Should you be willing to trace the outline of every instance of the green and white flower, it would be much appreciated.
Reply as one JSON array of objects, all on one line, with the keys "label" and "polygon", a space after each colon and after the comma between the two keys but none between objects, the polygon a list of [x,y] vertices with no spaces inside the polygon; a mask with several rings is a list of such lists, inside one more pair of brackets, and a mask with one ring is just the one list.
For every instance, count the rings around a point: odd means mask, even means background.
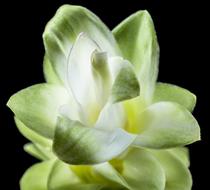
[{"label": "green and white flower", "polygon": [[21,190],[123,190],[127,189],[134,190],[190,190],[192,185],[192,179],[188,168],[189,164],[188,150],[182,146],[195,142],[200,139],[200,131],[198,123],[191,113],[196,103],[196,96],[189,91],[174,85],[157,82],[159,55],[159,48],[153,22],[147,11],[139,11],[129,17],[121,23],[111,32],[98,17],[88,10],[79,6],[63,5],[46,27],[43,36],[46,54],[44,60],[44,73],[47,83],[37,84],[22,90],[13,95],[9,100],[7,104],[14,113],[16,124],[20,132],[32,142],[23,147],[29,153],[43,161],[29,168],[23,176],[20,182]]}]

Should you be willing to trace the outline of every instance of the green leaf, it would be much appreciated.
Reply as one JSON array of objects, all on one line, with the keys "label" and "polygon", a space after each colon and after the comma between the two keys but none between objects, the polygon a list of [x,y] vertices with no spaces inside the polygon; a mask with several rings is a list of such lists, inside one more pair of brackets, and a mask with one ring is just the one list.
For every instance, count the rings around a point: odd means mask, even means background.
[{"label": "green leaf", "polygon": [[126,63],[124,67],[122,67],[117,76],[114,82],[112,89],[112,100],[114,103],[125,100],[137,97],[138,95],[139,97],[140,89],[140,88],[138,80],[135,75],[134,71],[129,62]]},{"label": "green leaf", "polygon": [[57,84],[62,84],[62,83],[56,74],[53,67],[52,66],[52,65],[47,56],[47,55],[44,56],[43,69],[45,79],[48,83]]},{"label": "green leaf", "polygon": [[51,148],[49,147],[44,147],[38,144],[32,143],[28,143],[24,145],[24,150],[31,155],[41,160],[45,160],[54,159],[55,157],[55,156],[52,152]]},{"label": "green leaf", "polygon": [[153,99],[153,102],[166,101],[170,101],[178,103],[186,108],[190,111],[192,112],[195,106],[196,102],[196,97],[194,94],[187,90],[183,88],[179,87],[175,85],[163,83],[157,83],[156,86]]},{"label": "green leaf", "polygon": [[173,154],[166,150],[160,150],[158,151],[153,151],[153,153],[159,161],[165,172],[166,178],[166,185],[165,190],[191,190],[192,186],[192,178],[189,170],[182,162],[182,161],[175,156]]},{"label": "green leaf", "polygon": [[20,181],[20,189],[23,190],[48,190],[47,187],[47,183],[48,177],[50,173],[52,167],[54,163],[54,160],[49,160],[51,161],[45,161],[34,165],[28,169],[26,171]]},{"label": "green leaf", "polygon": [[72,121],[69,119],[63,117],[59,117],[55,134],[53,147],[54,151],[61,160],[70,164],[95,164],[104,162],[113,158],[117,156],[123,152],[133,141],[134,137],[126,132],[119,128],[115,128],[112,130],[106,130],[94,127],[87,127],[77,121]]},{"label": "green leaf", "polygon": [[147,150],[136,148],[132,148],[128,153],[124,159],[123,170],[122,176],[123,176],[129,185],[131,190],[141,190],[139,189],[146,190],[163,190],[165,186],[165,175],[163,170],[161,166],[154,156],[149,152]]},{"label": "green leaf", "polygon": [[158,72],[159,52],[159,48],[155,31],[154,25],[152,19],[147,11],[139,11],[126,19],[116,27],[113,31],[113,33],[119,45],[124,57],[128,60],[134,65],[136,73],[140,82],[141,90],[141,95],[146,102],[151,103],[153,93]]},{"label": "green leaf", "polygon": [[16,117],[15,118],[14,117],[15,121],[17,127],[21,134],[29,140],[33,142],[34,143],[36,143],[41,145],[45,147],[51,147],[52,145],[52,141],[40,135],[34,131],[27,127]]},{"label": "green leaf", "polygon": [[67,91],[63,87],[51,84],[39,84],[32,86],[22,90],[13,95],[8,101],[7,106],[14,112],[15,116],[29,128],[43,136],[48,138],[52,138],[54,134],[54,129],[56,125],[56,119],[58,115],[58,111],[59,107],[67,102],[69,97]]},{"label": "green leaf", "polygon": [[168,148],[180,146],[189,144],[194,142],[200,140],[200,129],[198,124],[196,120],[189,111],[182,106],[176,103],[170,102],[160,102],[154,104],[150,106],[143,112],[139,116],[139,125],[142,125],[142,130],[134,142],[134,146],[140,146],[152,148]]},{"label": "green leaf", "polygon": [[[45,29],[43,36],[46,53],[53,68],[55,72],[61,80],[65,83],[66,77],[67,59],[72,45],[79,34],[83,32],[87,34],[91,38],[100,46],[102,50],[107,52],[111,55],[118,55],[119,53],[118,47],[116,42],[112,34],[109,30],[98,17],[91,12],[85,8],[79,6],[65,5],[60,7],[53,18],[50,20]],[[45,74],[48,75],[48,73]]]}]

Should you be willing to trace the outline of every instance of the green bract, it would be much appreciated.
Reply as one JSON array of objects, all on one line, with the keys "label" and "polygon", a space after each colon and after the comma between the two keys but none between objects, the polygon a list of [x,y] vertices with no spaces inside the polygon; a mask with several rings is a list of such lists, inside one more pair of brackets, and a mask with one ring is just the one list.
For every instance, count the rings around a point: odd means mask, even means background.
[{"label": "green bract", "polygon": [[60,8],[46,27],[43,36],[46,54],[44,60],[44,74],[47,82],[29,87],[18,92],[9,99],[7,105],[14,113],[17,126],[19,131],[32,142],[24,146],[24,150],[43,161],[28,169],[20,181],[21,190],[126,190],[191,190],[192,181],[189,169],[189,157],[187,148],[182,147],[200,139],[200,131],[198,123],[191,113],[196,103],[196,97],[189,91],[174,85],[156,82],[158,72],[159,48],[153,22],[147,11],[139,11],[122,22],[111,32],[98,17],[85,8],[78,6],[65,5]]}]

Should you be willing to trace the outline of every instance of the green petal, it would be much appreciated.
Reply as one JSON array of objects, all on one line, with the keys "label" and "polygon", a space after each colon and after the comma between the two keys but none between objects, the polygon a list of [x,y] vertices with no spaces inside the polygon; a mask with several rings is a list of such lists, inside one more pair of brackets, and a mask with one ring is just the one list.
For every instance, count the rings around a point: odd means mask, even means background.
[{"label": "green petal", "polygon": [[[119,53],[118,47],[112,34],[109,30],[98,17],[91,12],[85,8],[79,6],[65,5],[60,7],[54,16],[47,25],[44,32],[43,36],[46,53],[49,59],[52,64],[52,66],[56,73],[63,82],[66,81],[66,74],[67,60],[71,47],[78,35],[82,32],[86,33],[91,38],[101,47],[103,51],[107,51],[111,55],[115,55]],[[48,75],[48,73],[45,74]]]},{"label": "green petal", "polygon": [[[99,190],[104,186],[97,184],[95,184],[85,183],[72,171],[70,166],[60,161],[56,161],[56,162],[51,171],[50,175],[48,179],[48,190],[87,190]],[[79,166],[74,166],[77,167]]]},{"label": "green petal", "polygon": [[100,129],[107,130],[114,130],[117,128],[124,128],[125,124],[126,124],[127,120],[125,113],[125,112],[121,103],[117,103],[113,104],[107,103],[101,111],[97,121],[95,125],[95,127]]},{"label": "green petal", "polygon": [[183,88],[179,87],[175,85],[163,83],[157,83],[155,90],[154,96],[153,98],[153,102],[166,101],[170,101],[178,103],[188,109],[188,110],[192,112],[195,106],[196,102],[196,97],[194,94],[187,90]]},{"label": "green petal", "polygon": [[166,185],[165,190],[191,190],[192,186],[192,178],[189,169],[175,156],[169,152],[165,150],[161,150],[157,151],[154,151],[153,150],[154,154],[161,164],[165,172],[166,178]]},{"label": "green petal", "polygon": [[32,156],[40,160],[48,160],[48,159],[36,146],[32,143],[28,143],[24,145],[24,148],[25,152],[26,152]]},{"label": "green petal", "polygon": [[102,185],[96,184],[74,184],[76,185],[66,186],[62,186],[58,188],[54,188],[51,190],[103,190],[101,189],[105,190]]},{"label": "green petal", "polygon": [[29,140],[33,142],[34,143],[40,144],[41,145],[45,147],[51,147],[52,145],[52,141],[40,135],[34,131],[27,127],[16,117],[15,118],[15,122],[17,127],[21,134]]},{"label": "green petal", "polygon": [[129,63],[128,63],[123,67],[122,67],[117,76],[114,82],[112,89],[112,100],[114,103],[125,100],[137,97],[138,95],[139,97],[140,89],[138,79],[137,79],[133,69]]},{"label": "green petal", "polygon": [[[52,188],[52,190],[103,190],[101,189],[106,190],[102,188],[104,187],[103,186],[98,184],[77,184],[69,186],[64,186],[64,185],[58,188]],[[49,190],[51,190],[50,188]]]},{"label": "green petal", "polygon": [[62,84],[62,83],[56,74],[53,68],[51,63],[46,55],[45,54],[44,59],[43,68],[45,80],[49,83],[56,84]]},{"label": "green petal", "polygon": [[16,117],[28,127],[43,136],[48,138],[52,138],[54,134],[54,130],[56,123],[56,119],[58,115],[58,111],[59,107],[67,102],[69,97],[65,89],[59,86],[50,84],[39,84],[27,88],[20,91],[13,95],[8,101],[7,105],[14,113]]},{"label": "green petal", "polygon": [[47,183],[48,177],[50,173],[52,167],[54,163],[54,160],[49,160],[51,161],[47,161],[36,164],[29,168],[24,174],[20,181],[20,189],[23,190],[48,190],[47,187]]},{"label": "green petal", "polygon": [[133,142],[134,138],[132,135],[130,135],[121,129],[120,128],[116,128],[112,130],[106,130],[93,127],[94,128],[87,127],[76,121],[72,121],[68,119],[63,117],[63,118],[59,117],[55,134],[53,147],[54,151],[61,160],[70,164],[92,164],[101,163],[111,159],[117,156],[123,152]]},{"label": "green petal", "polygon": [[43,160],[54,159],[55,157],[55,156],[52,152],[51,148],[49,147],[44,147],[38,144],[30,143],[26,143],[28,144],[24,145],[24,150],[31,155],[41,160]]},{"label": "green petal", "polygon": [[123,54],[124,58],[128,59],[134,66],[138,77],[140,82],[141,90],[141,96],[149,103],[150,103],[155,86],[156,81],[158,72],[159,52],[159,48],[156,35],[155,30],[152,19],[147,11],[139,11],[126,19],[116,27],[113,31],[113,33],[118,43]]},{"label": "green petal", "polygon": [[125,180],[121,175],[110,163],[106,162],[106,163],[99,164],[91,166],[93,167],[93,170],[96,174],[100,175],[106,180],[114,186],[115,185],[116,187],[116,183],[119,187],[119,185],[125,188],[130,188],[126,181]]},{"label": "green petal", "polygon": [[172,154],[178,159],[187,167],[191,166],[190,165],[189,151],[188,148],[184,147],[177,147],[179,148],[168,149],[168,151]]},{"label": "green petal", "polygon": [[73,188],[75,184],[81,183],[80,179],[73,173],[68,165],[60,161],[56,161],[56,162],[51,171],[50,175],[48,179],[48,190],[62,190],[66,188],[67,187],[70,189],[75,189]]},{"label": "green petal", "polygon": [[128,60],[123,59],[123,57],[118,56],[114,56],[112,57],[108,57],[109,68],[110,70],[112,80],[112,84],[113,83],[119,73],[122,68],[128,66],[128,64],[130,64]]},{"label": "green petal", "polygon": [[154,148],[168,148],[173,147],[180,146],[192,143],[200,139],[200,129],[198,124],[196,120],[189,111],[182,106],[178,104],[171,102],[160,102],[152,105],[147,108],[143,113],[139,115],[138,123],[142,125],[142,131],[136,139],[133,145]]},{"label": "green petal", "polygon": [[130,150],[130,151],[124,159],[124,167],[123,172],[122,174],[129,185],[131,190],[163,190],[165,186],[165,175],[163,170],[161,166],[154,156],[149,152],[145,150],[137,148],[135,148]]},{"label": "green petal", "polygon": [[98,51],[95,50],[92,54],[92,61],[91,59],[92,66],[92,76],[96,84],[95,85],[95,95],[98,102],[101,102],[101,106],[103,107],[107,101],[111,91],[112,81],[112,79],[110,70],[109,66],[110,67],[108,60],[108,55],[106,52],[102,52]]}]

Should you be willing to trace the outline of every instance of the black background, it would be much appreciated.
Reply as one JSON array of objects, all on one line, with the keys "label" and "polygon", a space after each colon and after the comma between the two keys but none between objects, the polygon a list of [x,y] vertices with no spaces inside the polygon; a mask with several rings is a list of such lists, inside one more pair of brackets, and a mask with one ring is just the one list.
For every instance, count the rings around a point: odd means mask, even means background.
[{"label": "black background", "polygon": [[5,105],[9,97],[17,91],[33,84],[43,82],[42,63],[44,52],[42,40],[42,33],[47,22],[54,14],[57,8],[64,3],[81,5],[87,7],[99,16],[111,29],[126,17],[138,10],[143,9],[147,9],[152,15],[156,28],[161,51],[160,64],[159,81],[171,83],[187,88],[196,94],[198,99],[197,105],[194,114],[200,123],[202,135],[202,141],[196,143],[190,146],[191,154],[191,169],[194,180],[194,190],[208,189],[208,175],[209,165],[208,161],[209,145],[209,122],[208,118],[210,106],[209,89],[209,71],[208,67],[209,61],[209,52],[208,18],[208,14],[205,10],[205,6],[201,1],[194,3],[191,1],[173,1],[126,0],[114,0],[110,1],[106,0],[72,0],[60,1],[46,0],[40,1],[9,1],[5,4],[1,4],[1,26],[0,24],[2,34],[0,43],[1,51],[1,60],[0,75],[1,79],[0,100],[1,106],[0,121],[1,173],[3,176],[0,189],[18,189],[18,182],[25,169],[37,161],[22,150],[23,144],[27,142],[18,132],[13,121],[13,114]]}]

